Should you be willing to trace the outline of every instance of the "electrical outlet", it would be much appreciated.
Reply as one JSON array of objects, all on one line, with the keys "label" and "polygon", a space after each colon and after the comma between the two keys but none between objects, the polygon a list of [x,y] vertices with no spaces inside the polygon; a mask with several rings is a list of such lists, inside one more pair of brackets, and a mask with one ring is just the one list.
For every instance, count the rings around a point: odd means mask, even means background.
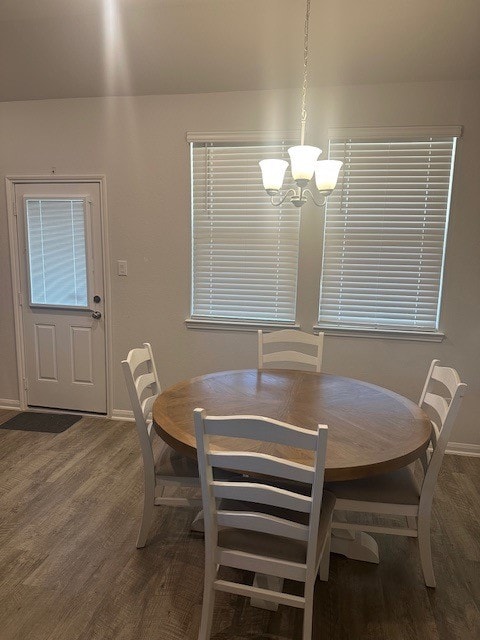
[{"label": "electrical outlet", "polygon": [[125,260],[118,260],[117,263],[117,272],[119,276],[127,276],[127,261]]}]

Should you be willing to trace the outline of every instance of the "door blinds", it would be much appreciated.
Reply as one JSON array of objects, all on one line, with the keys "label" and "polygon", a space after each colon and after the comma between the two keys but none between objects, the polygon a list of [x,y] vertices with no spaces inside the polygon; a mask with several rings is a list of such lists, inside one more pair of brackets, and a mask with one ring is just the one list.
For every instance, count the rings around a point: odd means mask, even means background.
[{"label": "door blinds", "polygon": [[26,199],[25,204],[27,229],[30,301],[32,305],[66,306],[84,308],[88,306],[87,297],[87,270],[85,220],[85,202],[81,199]]},{"label": "door blinds", "polygon": [[363,139],[335,138],[330,140],[330,158],[345,162],[337,187],[329,199],[326,212],[322,277],[321,282],[319,324],[323,326],[360,327],[431,331],[437,330],[446,234],[456,137],[447,136],[439,138],[426,136],[421,139]]},{"label": "door blinds", "polygon": [[293,323],[295,319],[299,236],[299,211],[290,206],[276,208],[272,206],[262,186],[261,173],[257,162],[264,158],[284,158],[287,154],[286,144],[249,144],[205,143],[192,143],[192,318],[229,319],[233,321],[259,321],[285,323]]}]

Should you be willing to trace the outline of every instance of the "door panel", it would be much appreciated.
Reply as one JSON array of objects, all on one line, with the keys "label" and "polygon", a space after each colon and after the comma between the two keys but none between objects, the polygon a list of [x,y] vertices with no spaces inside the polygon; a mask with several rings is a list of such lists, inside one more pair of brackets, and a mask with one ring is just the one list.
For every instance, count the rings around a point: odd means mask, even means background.
[{"label": "door panel", "polygon": [[37,378],[40,380],[49,380],[58,382],[56,346],[56,335],[55,325],[47,324],[35,324],[35,352],[37,367]]},{"label": "door panel", "polygon": [[92,327],[70,326],[70,338],[72,357],[72,380],[74,383],[93,384],[93,363],[92,340]]},{"label": "door panel", "polygon": [[[16,184],[19,247],[23,250],[21,265],[22,290],[21,295],[25,350],[27,405],[42,407],[106,413],[106,361],[101,213],[100,208],[100,189],[97,183]],[[99,312],[100,318],[92,318],[92,311]],[[94,302],[94,296],[98,296],[100,301]]]}]

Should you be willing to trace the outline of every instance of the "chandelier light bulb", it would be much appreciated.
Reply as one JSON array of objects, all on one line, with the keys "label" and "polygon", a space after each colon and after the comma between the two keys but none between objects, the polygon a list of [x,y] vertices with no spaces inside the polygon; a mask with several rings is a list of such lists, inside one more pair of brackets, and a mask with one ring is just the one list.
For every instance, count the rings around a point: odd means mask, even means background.
[{"label": "chandelier light bulb", "polygon": [[329,195],[334,189],[336,185],[340,169],[343,163],[341,161],[331,160],[324,160],[315,162],[315,178],[316,186],[319,192],[324,195]]},{"label": "chandelier light bulb", "polygon": [[288,162],[280,159],[266,159],[259,162],[262,173],[263,186],[269,195],[274,195],[278,193],[282,187],[285,173],[288,166]]},{"label": "chandelier light bulb", "polygon": [[321,152],[319,148],[307,145],[299,145],[288,148],[288,151],[291,162],[291,170],[293,178],[298,186],[306,186],[314,174],[315,167],[315,163]]}]

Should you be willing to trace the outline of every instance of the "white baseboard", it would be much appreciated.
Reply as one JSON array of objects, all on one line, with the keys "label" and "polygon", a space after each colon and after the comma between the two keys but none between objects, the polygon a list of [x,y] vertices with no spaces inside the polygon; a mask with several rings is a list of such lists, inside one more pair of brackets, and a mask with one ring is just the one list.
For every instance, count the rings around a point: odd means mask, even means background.
[{"label": "white baseboard", "polygon": [[18,400],[6,399],[1,399],[0,397],[0,409],[20,410],[20,401]]},{"label": "white baseboard", "polygon": [[476,444],[460,443],[451,442],[447,447],[446,452],[448,454],[466,456],[476,457],[480,457],[480,445]]},{"label": "white baseboard", "polygon": [[125,410],[113,409],[113,411],[111,417],[112,421],[113,420],[134,421],[134,418],[133,411],[129,410]]}]

